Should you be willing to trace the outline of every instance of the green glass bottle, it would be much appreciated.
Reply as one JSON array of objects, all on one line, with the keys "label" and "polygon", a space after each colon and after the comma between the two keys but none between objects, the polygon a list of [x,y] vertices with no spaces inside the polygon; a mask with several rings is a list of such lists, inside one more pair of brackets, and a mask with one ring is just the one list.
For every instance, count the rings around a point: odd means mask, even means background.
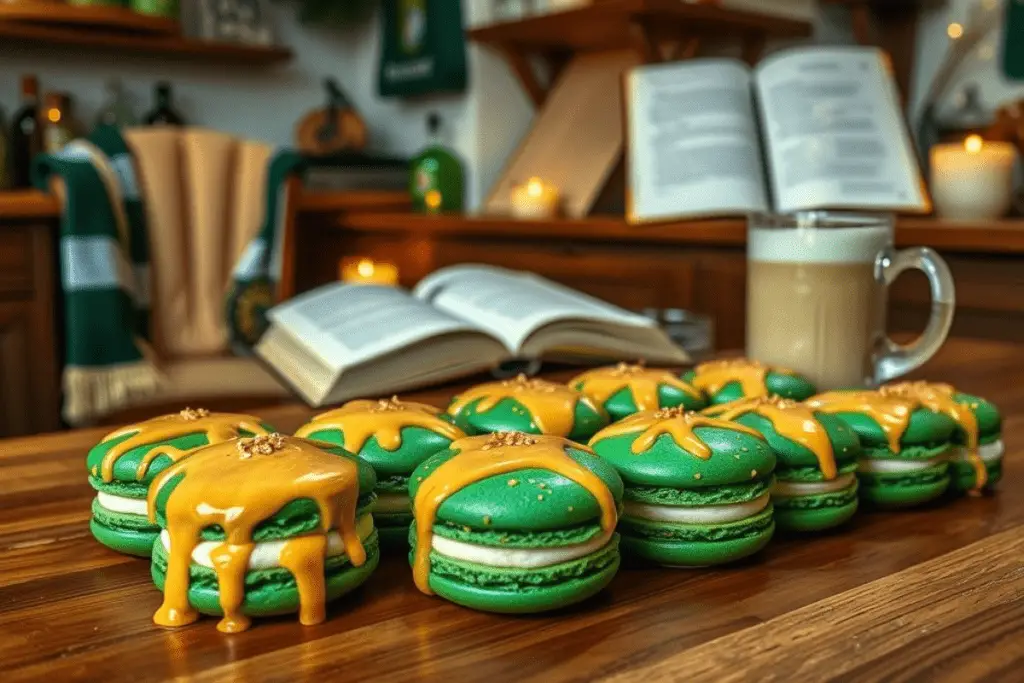
[{"label": "green glass bottle", "polygon": [[431,113],[427,120],[430,139],[427,145],[411,162],[410,192],[414,211],[424,213],[459,212],[463,210],[464,196],[464,171],[462,163],[451,149],[442,144],[439,133],[442,118],[436,113]]}]

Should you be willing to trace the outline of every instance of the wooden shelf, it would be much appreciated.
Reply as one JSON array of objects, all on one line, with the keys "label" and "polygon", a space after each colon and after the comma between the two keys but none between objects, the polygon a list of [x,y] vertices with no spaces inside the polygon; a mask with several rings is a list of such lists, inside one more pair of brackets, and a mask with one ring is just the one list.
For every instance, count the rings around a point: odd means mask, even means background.
[{"label": "wooden shelf", "polygon": [[[632,225],[617,217],[595,217],[577,219],[518,220],[506,217],[449,215],[432,216],[407,213],[359,213],[341,217],[337,223],[339,228],[363,233],[422,233],[436,235],[491,237],[498,239],[561,239],[600,243],[661,244],[742,247],[746,242],[746,222],[742,219],[713,219]],[[905,217],[897,220],[896,246],[927,246],[943,251],[1018,254],[1024,253],[1024,218],[978,223],[951,223],[932,218]]]},{"label": "wooden shelf", "polygon": [[148,33],[175,34],[180,32],[180,23],[176,20],[139,13],[123,7],[111,6],[84,6],[59,3],[18,2],[10,4],[0,4],[0,21],[15,21],[44,26],[82,27],[88,29],[101,29]]},{"label": "wooden shelf", "polygon": [[663,35],[684,33],[688,36],[756,35],[779,37],[800,37],[810,35],[812,27],[807,22],[748,11],[731,9],[711,4],[684,3],[679,0],[603,0],[580,8],[508,22],[497,23],[472,29],[467,33],[472,40],[507,48],[571,51],[618,48],[635,45],[635,27],[642,26],[652,28]]},{"label": "wooden shelf", "polygon": [[0,191],[0,220],[11,219],[53,219],[59,215],[60,207],[58,200],[53,196],[34,190],[20,190],[16,191]]},{"label": "wooden shelf", "polygon": [[344,213],[352,211],[383,211],[392,212],[407,209],[411,206],[411,198],[408,192],[401,190],[355,190],[351,191],[302,191],[298,203],[298,211],[305,213]]},{"label": "wooden shelf", "polygon": [[49,46],[70,57],[82,48],[116,54],[147,55],[186,60],[200,60],[218,64],[239,64],[249,66],[262,66],[286,62],[294,56],[290,49],[278,46],[251,46],[238,44],[211,42],[170,35],[135,35],[123,32],[66,26],[46,26],[22,21],[0,21],[0,43],[6,48],[12,44]]}]

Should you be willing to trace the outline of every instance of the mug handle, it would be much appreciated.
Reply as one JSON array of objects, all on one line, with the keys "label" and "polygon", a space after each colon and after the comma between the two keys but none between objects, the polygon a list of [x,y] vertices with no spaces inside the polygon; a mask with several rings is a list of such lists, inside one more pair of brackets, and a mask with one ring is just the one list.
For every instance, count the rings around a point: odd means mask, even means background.
[{"label": "mug handle", "polygon": [[874,360],[875,384],[882,384],[907,373],[920,366],[935,354],[946,340],[952,324],[955,305],[955,290],[953,277],[947,264],[934,250],[926,247],[918,247],[897,251],[890,247],[880,253],[876,259],[874,269],[876,281],[887,287],[904,271],[914,269],[922,271],[928,279],[931,293],[931,316],[922,334],[914,341],[905,345],[898,344],[886,336],[881,339]]}]

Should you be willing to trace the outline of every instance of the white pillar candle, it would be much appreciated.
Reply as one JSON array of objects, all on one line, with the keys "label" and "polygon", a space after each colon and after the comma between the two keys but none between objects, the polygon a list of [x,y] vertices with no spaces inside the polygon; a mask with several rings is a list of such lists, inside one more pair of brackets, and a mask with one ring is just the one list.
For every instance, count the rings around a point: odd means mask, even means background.
[{"label": "white pillar candle", "polygon": [[937,144],[931,148],[931,191],[937,213],[942,218],[953,220],[988,220],[1000,218],[1006,215],[1012,203],[1012,180],[1016,149],[1010,142],[986,142],[976,135],[970,135],[961,143]]},{"label": "white pillar candle", "polygon": [[534,177],[529,179],[527,183],[513,187],[511,194],[511,207],[513,216],[526,219],[537,219],[553,217],[558,211],[559,193],[558,189],[538,178]]}]

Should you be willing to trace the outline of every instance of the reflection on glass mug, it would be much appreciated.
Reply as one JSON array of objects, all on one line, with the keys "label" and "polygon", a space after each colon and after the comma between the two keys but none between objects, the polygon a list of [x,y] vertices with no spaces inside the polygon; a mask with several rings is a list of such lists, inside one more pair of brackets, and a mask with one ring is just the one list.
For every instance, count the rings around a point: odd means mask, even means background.
[{"label": "reflection on glass mug", "polygon": [[[754,215],[749,220],[748,249],[747,350],[748,357],[801,372],[815,381],[820,389],[869,386],[889,381],[921,365],[938,351],[950,329],[955,304],[954,283],[947,265],[932,249],[917,247],[898,251],[893,248],[893,224],[890,218],[829,212],[810,212],[788,215]],[[887,287],[901,272],[918,268],[928,277],[932,299],[931,316],[923,335],[908,345],[895,344],[885,333]]]}]

